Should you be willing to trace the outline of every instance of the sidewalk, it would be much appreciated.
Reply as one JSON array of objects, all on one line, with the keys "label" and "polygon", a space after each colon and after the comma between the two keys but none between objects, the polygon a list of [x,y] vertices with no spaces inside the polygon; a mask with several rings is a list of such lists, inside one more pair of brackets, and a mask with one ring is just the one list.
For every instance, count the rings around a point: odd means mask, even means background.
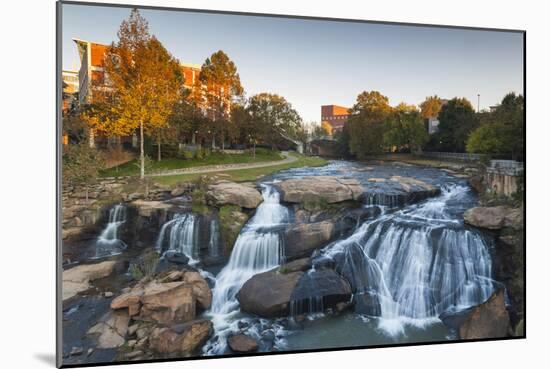
[{"label": "sidewalk", "polygon": [[266,162],[233,164],[216,165],[202,166],[169,170],[158,173],[149,174],[148,177],[153,177],[170,176],[184,174],[196,174],[209,173],[223,171],[232,171],[246,169],[260,168],[274,166],[291,163],[297,160],[296,156],[291,156],[287,151],[281,153],[286,159]]}]

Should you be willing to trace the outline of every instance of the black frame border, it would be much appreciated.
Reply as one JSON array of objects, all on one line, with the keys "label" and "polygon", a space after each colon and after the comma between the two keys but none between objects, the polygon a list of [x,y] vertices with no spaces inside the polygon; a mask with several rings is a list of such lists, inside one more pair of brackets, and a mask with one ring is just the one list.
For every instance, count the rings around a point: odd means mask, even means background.
[{"label": "black frame border", "polygon": [[[56,0],[56,107],[56,215],[56,310],[56,367],[63,368],[95,367],[113,365],[140,364],[233,358],[244,357],[256,357],[277,355],[300,354],[354,350],[441,345],[501,341],[521,340],[527,338],[527,275],[526,271],[527,229],[526,225],[527,213],[526,209],[527,201],[527,137],[526,120],[527,116],[526,71],[526,52],[527,30],[513,29],[465,26],[372,20],[279,14],[245,12],[205,9],[200,9],[147,5],[125,4],[77,1],[69,0]],[[342,347],[296,350],[292,350],[276,352],[261,352],[241,354],[228,354],[212,356],[200,356],[144,360],[105,362],[63,365],[62,348],[63,344],[62,313],[62,275],[63,269],[61,264],[62,256],[62,230],[61,223],[62,201],[61,197],[62,185],[62,146],[60,141],[62,130],[62,85],[61,81],[62,73],[62,8],[65,4],[97,7],[130,8],[165,11],[174,11],[192,13],[262,17],[356,23],[453,29],[515,33],[523,33],[523,85],[524,107],[524,187],[523,199],[524,203],[523,260],[524,295],[524,335],[517,336],[465,340],[400,343],[379,345]]]}]

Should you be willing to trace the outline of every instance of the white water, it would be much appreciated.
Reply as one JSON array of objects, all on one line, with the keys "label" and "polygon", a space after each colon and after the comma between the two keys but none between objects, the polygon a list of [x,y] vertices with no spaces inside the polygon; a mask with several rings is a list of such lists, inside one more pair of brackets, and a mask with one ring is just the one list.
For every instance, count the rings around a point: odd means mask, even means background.
[{"label": "white water", "polygon": [[197,238],[198,234],[197,217],[191,213],[185,213],[183,214],[176,214],[173,219],[165,223],[162,227],[156,242],[156,248],[159,253],[163,254],[167,252],[177,252],[186,255],[189,259],[189,263],[193,264],[198,262],[198,242]]},{"label": "white water", "polygon": [[227,265],[217,274],[213,295],[212,307],[209,313],[213,320],[215,332],[218,337],[205,345],[204,354],[222,354],[226,348],[226,337],[231,333],[237,330],[237,321],[230,319],[240,311],[236,295],[244,283],[254,275],[272,269],[281,263],[283,259],[283,246],[280,233],[288,222],[289,218],[288,209],[281,205],[278,192],[268,185],[264,185],[262,195],[264,200],[256,210],[255,214],[243,229],[237,239]]},{"label": "white water", "polygon": [[356,291],[356,297],[366,294],[374,296],[378,303],[379,327],[391,335],[403,334],[405,325],[425,326],[437,321],[439,314],[450,308],[463,309],[480,303],[487,299],[493,291],[491,276],[491,261],[487,246],[479,234],[464,228],[460,221],[446,212],[446,202],[459,200],[468,191],[466,187],[453,185],[442,189],[442,195],[426,202],[363,224],[352,236],[327,248],[326,254],[336,259],[340,256],[339,269],[349,279]]},{"label": "white water", "polygon": [[124,242],[119,239],[119,227],[126,222],[126,207],[122,204],[117,204],[109,210],[109,219],[106,226],[99,236],[96,242],[95,254],[95,258],[101,258],[116,255],[126,248]]}]

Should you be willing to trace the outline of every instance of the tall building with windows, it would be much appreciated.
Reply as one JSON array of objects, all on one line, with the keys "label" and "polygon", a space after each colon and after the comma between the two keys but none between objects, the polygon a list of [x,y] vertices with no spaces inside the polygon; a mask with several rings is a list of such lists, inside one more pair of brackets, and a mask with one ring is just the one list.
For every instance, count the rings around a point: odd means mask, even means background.
[{"label": "tall building with windows", "polygon": [[346,122],[349,117],[349,108],[336,105],[322,105],[321,108],[321,123],[327,122],[332,128],[333,134],[342,130]]}]

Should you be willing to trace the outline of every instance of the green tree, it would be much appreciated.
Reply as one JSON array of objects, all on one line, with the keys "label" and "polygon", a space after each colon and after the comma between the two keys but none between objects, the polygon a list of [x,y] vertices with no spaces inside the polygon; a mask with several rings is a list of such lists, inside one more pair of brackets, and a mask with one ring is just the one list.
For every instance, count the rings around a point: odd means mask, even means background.
[{"label": "green tree", "polygon": [[242,95],[243,91],[236,65],[221,49],[206,59],[202,66],[199,80],[206,86],[206,94],[205,98],[208,111],[208,117],[211,121],[211,129],[213,135],[217,134],[221,137],[222,150],[224,149],[225,139],[230,129],[229,119],[231,104],[234,98]]},{"label": "green tree", "polygon": [[500,104],[493,112],[480,114],[480,126],[471,133],[468,138],[466,148],[468,152],[475,153],[505,155],[515,159],[522,159],[524,148],[524,101],[523,96],[510,93],[505,96]]},{"label": "green tree", "polygon": [[258,125],[257,129],[261,136],[263,141],[273,148],[282,140],[297,140],[302,120],[297,111],[293,109],[291,104],[284,99],[284,97],[275,94],[265,93],[261,93],[251,97],[249,101],[248,108],[251,118],[252,124]]},{"label": "green tree", "polygon": [[439,150],[451,152],[464,152],[466,141],[470,133],[478,126],[476,114],[470,102],[464,98],[452,98],[447,104],[442,107],[438,117],[439,119],[439,129],[437,133],[434,137],[438,143]]},{"label": "green tree", "polygon": [[384,135],[386,128],[385,121],[392,111],[388,98],[377,91],[365,91],[358,95],[356,102],[350,110],[351,115],[346,124],[349,126],[349,142],[350,152],[355,155],[360,159],[364,159],[369,155],[382,153],[384,149]]},{"label": "green tree", "polygon": [[387,147],[394,148],[398,150],[408,149],[413,152],[419,151],[428,140],[428,135],[424,126],[421,115],[417,110],[411,109],[404,109],[398,106],[393,114],[386,120],[387,129],[384,135],[384,142]]}]

